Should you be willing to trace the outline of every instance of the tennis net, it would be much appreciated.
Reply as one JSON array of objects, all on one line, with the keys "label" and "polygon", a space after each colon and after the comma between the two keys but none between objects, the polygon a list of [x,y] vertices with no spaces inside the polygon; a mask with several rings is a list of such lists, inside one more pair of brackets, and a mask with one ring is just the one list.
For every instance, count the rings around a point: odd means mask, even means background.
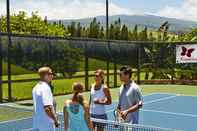
[{"label": "tennis net", "polygon": [[[182,130],[170,129],[157,127],[151,126],[130,124],[126,123],[121,123],[113,121],[108,120],[92,119],[91,119],[95,124],[95,130],[93,131],[98,131],[98,128],[103,128],[104,130],[105,131],[180,131]],[[32,128],[33,123],[32,118],[25,118],[27,119],[22,119],[9,121],[5,122],[0,122],[0,131],[36,131],[36,130]],[[59,128],[56,128],[56,131],[64,131],[64,120],[63,115],[62,113],[58,113],[58,118],[60,122],[60,124]],[[67,131],[71,131],[73,130],[69,130]]]},{"label": "tennis net", "polygon": [[135,124],[122,123],[114,121],[107,120],[93,119],[92,120],[95,124],[95,129],[98,130],[98,128],[103,128],[104,130],[105,131],[179,131],[181,130],[172,129],[162,128],[158,127],[150,126]]}]

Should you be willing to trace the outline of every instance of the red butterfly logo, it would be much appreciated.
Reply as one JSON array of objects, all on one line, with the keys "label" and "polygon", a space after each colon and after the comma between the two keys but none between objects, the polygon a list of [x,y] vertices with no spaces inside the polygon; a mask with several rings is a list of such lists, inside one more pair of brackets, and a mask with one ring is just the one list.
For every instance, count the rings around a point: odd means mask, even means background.
[{"label": "red butterfly logo", "polygon": [[188,49],[186,47],[182,46],[182,51],[181,56],[185,56],[185,55],[189,57],[191,57],[192,52],[196,49],[192,48]]}]

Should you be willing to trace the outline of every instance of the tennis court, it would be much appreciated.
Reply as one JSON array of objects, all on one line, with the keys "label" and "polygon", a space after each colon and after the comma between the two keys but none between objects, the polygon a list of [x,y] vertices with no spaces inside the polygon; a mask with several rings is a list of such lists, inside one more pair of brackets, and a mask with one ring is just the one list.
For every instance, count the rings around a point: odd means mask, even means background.
[{"label": "tennis court", "polygon": [[[196,131],[197,112],[196,111],[195,105],[197,105],[197,97],[193,96],[188,96],[172,94],[160,93],[153,93],[155,94],[150,94],[143,97],[144,99],[144,105],[142,109],[140,111],[140,125],[137,130],[138,131],[146,131],[165,130],[166,128],[182,130],[187,131]],[[30,118],[25,118],[27,119],[16,120],[18,121],[1,122],[0,125],[0,130],[3,131],[15,131],[23,129],[27,129],[32,128],[32,119]],[[112,121],[114,120],[114,117],[113,112],[117,104],[115,101],[112,105],[106,106],[107,111],[108,115],[108,119]],[[61,113],[59,113],[59,119],[61,120],[63,119]],[[63,127],[62,123],[61,126],[58,130],[62,131]],[[110,124],[106,125],[111,129],[114,130],[110,125]],[[140,126],[142,125],[149,125],[147,126]],[[155,128],[154,130],[154,127],[161,127],[159,128]],[[9,129],[8,127],[9,124]]]},{"label": "tennis court", "polygon": [[[161,93],[153,93],[155,94],[150,94],[143,97],[144,99],[144,105],[143,107],[140,111],[140,124],[145,125],[150,125],[165,128],[178,129],[186,131],[196,131],[197,127],[196,124],[197,118],[197,114],[196,110],[195,105],[197,105],[197,97],[193,96],[187,96],[171,94]],[[113,111],[117,103],[113,103],[113,105],[107,106],[108,113],[109,119],[114,119],[113,115]]]}]

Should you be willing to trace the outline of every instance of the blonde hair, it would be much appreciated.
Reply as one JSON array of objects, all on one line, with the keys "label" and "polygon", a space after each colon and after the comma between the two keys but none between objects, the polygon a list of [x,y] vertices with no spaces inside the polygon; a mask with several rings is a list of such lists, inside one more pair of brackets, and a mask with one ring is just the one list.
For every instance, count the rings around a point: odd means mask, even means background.
[{"label": "blonde hair", "polygon": [[39,67],[38,73],[41,77],[42,76],[46,74],[47,73],[52,73],[52,69],[49,67],[41,67],[40,69]]},{"label": "blonde hair", "polygon": [[104,72],[102,69],[99,69],[95,71],[95,74],[98,73],[100,77],[104,80],[105,73]]}]

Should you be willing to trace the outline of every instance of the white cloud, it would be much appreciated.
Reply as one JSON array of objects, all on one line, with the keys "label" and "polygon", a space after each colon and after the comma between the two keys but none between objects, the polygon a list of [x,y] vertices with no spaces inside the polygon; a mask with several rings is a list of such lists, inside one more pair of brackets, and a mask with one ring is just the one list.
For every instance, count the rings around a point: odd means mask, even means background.
[{"label": "white cloud", "polygon": [[0,16],[6,14],[6,6],[4,1],[0,0]]},{"label": "white cloud", "polygon": [[196,15],[197,9],[197,1],[195,0],[185,0],[183,4],[181,5],[183,6],[177,7],[173,7],[167,6],[159,11],[157,14],[157,15],[162,16],[174,18],[183,19],[188,20],[197,21],[197,13]]},{"label": "white cloud", "polygon": [[[22,10],[28,12],[28,14],[31,14],[32,11],[39,11],[39,15],[43,16],[42,17],[46,16],[50,19],[74,19],[81,18],[92,17],[101,15],[105,15],[105,2],[103,2],[96,0],[71,0],[73,1],[67,0],[17,0],[17,2],[13,0],[14,2],[11,3],[12,7],[11,5],[12,12],[10,13],[17,13],[17,12]],[[110,15],[123,14],[133,14],[133,12],[127,9],[119,7],[119,6],[113,3],[110,3],[110,7],[109,12]],[[5,14],[5,7],[3,9],[2,4],[4,2],[0,2],[0,8],[4,10],[2,14]],[[5,5],[5,1],[4,4]]]}]

